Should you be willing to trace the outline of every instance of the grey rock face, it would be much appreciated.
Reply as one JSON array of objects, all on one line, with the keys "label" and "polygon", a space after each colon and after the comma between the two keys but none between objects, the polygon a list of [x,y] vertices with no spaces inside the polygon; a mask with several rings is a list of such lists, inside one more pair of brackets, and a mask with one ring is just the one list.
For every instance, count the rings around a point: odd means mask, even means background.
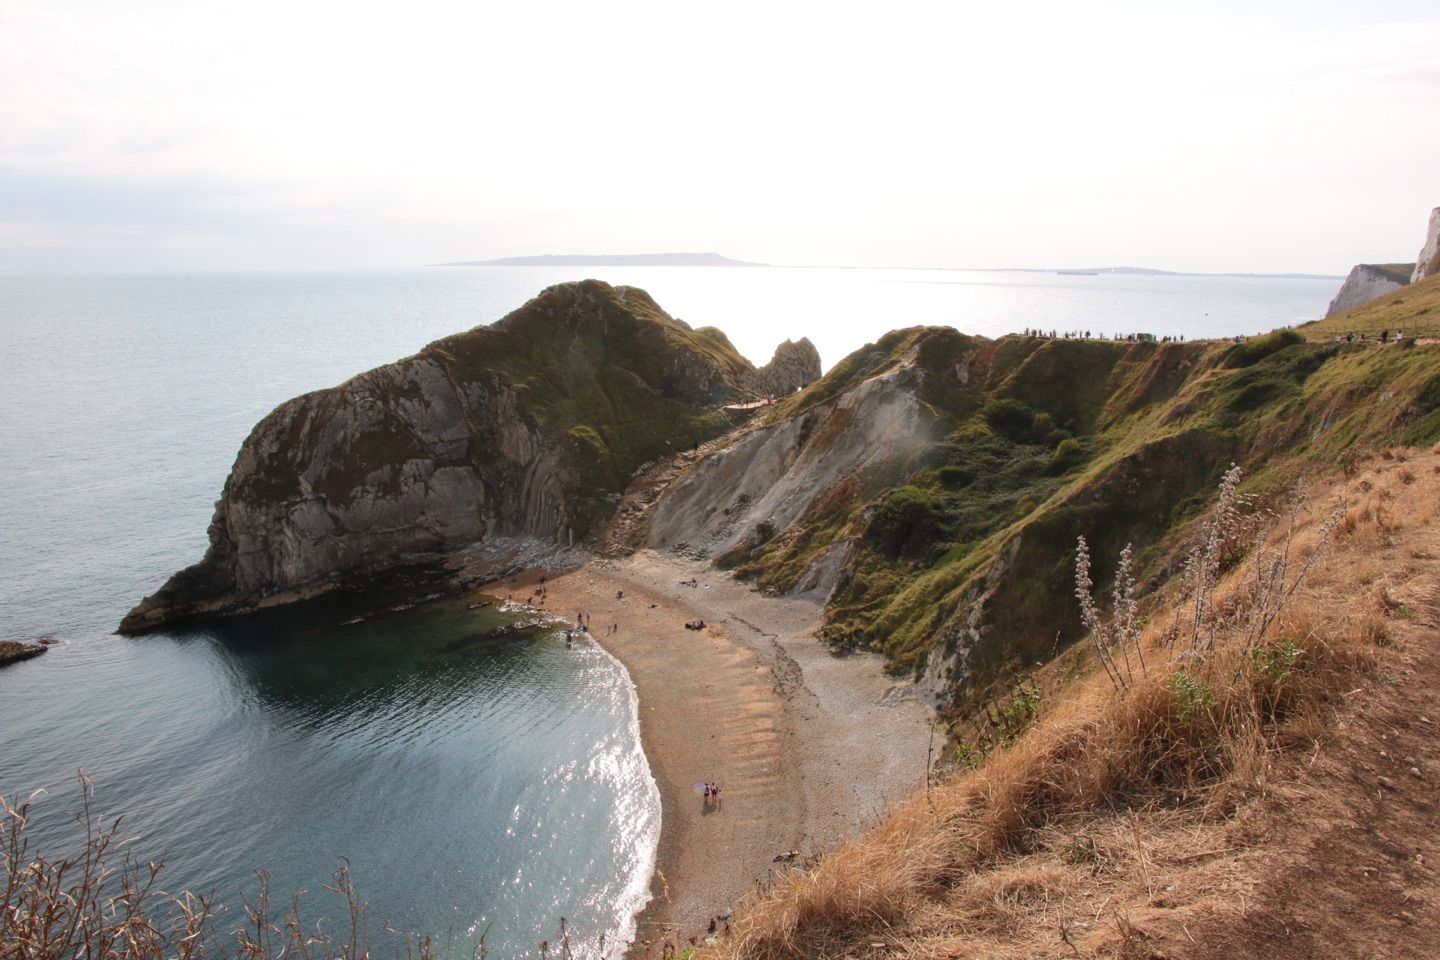
[{"label": "grey rock face", "polygon": [[1326,315],[1328,317],[1360,305],[1406,285],[1408,271],[1411,265],[1391,265],[1361,264],[1354,267],[1329,305]]},{"label": "grey rock face", "polygon": [[682,542],[709,556],[725,552],[752,533],[757,524],[767,523],[777,530],[787,530],[821,497],[848,478],[879,473],[893,480],[887,468],[933,439],[916,391],[917,377],[911,367],[903,366],[863,381],[831,401],[801,415],[755,429],[695,465],[690,472],[669,488],[651,511],[647,546],[668,550]]},{"label": "grey rock face", "polygon": [[1440,206],[1432,210],[1429,220],[1426,241],[1417,258],[1417,262],[1412,275],[1412,283],[1440,273]]},{"label": "grey rock face", "polygon": [[127,615],[120,630],[133,633],[176,619],[240,609],[266,598],[314,589],[338,575],[499,536],[528,536],[571,545],[602,521],[606,496],[618,492],[638,463],[710,437],[725,424],[704,418],[708,404],[729,398],[752,368],[738,354],[718,352],[663,312],[644,292],[588,281],[551,288],[497,324],[441,341],[410,358],[362,374],[339,386],[289,400],[261,421],[243,444],[210,524],[210,545],[202,562],[179,573]]},{"label": "grey rock face", "polygon": [[793,393],[819,379],[821,375],[821,364],[818,352],[808,338],[802,338],[798,341],[786,340],[778,346],[771,361],[756,371],[751,381],[754,391],[765,395],[784,396]]}]

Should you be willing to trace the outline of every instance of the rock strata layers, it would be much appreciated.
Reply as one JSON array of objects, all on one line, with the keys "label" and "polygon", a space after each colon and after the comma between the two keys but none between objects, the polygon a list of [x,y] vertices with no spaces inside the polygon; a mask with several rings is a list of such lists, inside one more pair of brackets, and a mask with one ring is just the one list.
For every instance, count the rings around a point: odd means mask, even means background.
[{"label": "rock strata layers", "polygon": [[729,426],[714,407],[735,396],[755,371],[736,351],[668,316],[644,291],[588,281],[552,287],[497,323],[433,343],[413,357],[369,371],[337,387],[286,401],[257,425],[239,452],[209,528],[210,546],[201,562],[180,572],[126,616],[121,632],[139,632],[173,620],[239,610],[275,598],[324,588],[338,576],[502,535],[528,536],[568,544],[584,539],[606,519],[633,472],[649,461],[706,441]]}]

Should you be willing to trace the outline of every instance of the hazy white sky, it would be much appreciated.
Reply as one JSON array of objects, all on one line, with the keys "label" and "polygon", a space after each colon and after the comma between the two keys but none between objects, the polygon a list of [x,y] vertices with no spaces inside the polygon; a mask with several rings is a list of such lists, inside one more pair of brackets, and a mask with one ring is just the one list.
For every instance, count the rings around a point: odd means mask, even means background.
[{"label": "hazy white sky", "polygon": [[0,0],[0,269],[377,267],[538,253],[710,250],[761,262],[926,266],[1042,266],[1134,264],[1188,270],[1345,272],[1356,261],[1414,259],[1430,208],[1440,204],[1440,7],[1428,2],[1164,3],[856,3],[496,2],[274,0]]}]

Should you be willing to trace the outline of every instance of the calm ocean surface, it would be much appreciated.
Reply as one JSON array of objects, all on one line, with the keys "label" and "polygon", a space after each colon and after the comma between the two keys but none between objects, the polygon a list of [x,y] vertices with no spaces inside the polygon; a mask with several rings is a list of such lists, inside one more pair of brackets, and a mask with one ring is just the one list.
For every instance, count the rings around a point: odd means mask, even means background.
[{"label": "calm ocean surface", "polygon": [[368,273],[0,277],[0,638],[53,635],[63,641],[42,658],[0,670],[0,793],[15,799],[39,790],[34,839],[47,849],[75,837],[76,770],[94,778],[97,809],[122,814],[137,857],[166,857],[165,887],[215,891],[231,905],[255,889],[254,868],[270,870],[277,899],[304,888],[311,917],[343,915],[321,886],[344,855],[375,919],[436,936],[460,957],[489,924],[493,956],[531,953],[563,914],[582,938],[619,937],[644,894],[658,836],[659,798],[638,744],[634,695],[622,667],[591,646],[568,650],[551,629],[530,629],[500,640],[470,640],[503,622],[501,615],[447,600],[337,628],[342,612],[330,607],[125,640],[109,634],[128,607],[204,552],[206,524],[236,451],[252,425],[281,401],[414,352],[430,340],[497,319],[551,283],[588,276],[645,287],[674,316],[724,329],[743,354],[763,363],[781,338],[810,336],[827,366],[893,327],[940,323],[991,336],[1028,327],[1214,336],[1256,332],[1320,316],[1340,281],[1194,277],[1064,276],[1037,273],[727,268],[432,268]]}]

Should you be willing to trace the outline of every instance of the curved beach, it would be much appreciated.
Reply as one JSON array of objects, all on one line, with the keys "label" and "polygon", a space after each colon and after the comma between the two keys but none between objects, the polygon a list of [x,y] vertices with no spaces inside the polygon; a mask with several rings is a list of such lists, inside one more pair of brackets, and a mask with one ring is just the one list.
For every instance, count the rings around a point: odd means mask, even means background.
[{"label": "curved beach", "polygon": [[[667,939],[681,945],[704,934],[710,918],[729,913],[741,897],[783,864],[781,858],[795,850],[802,856],[826,853],[925,782],[931,711],[882,670],[883,661],[875,655],[832,656],[815,637],[822,607],[810,601],[766,597],[701,562],[643,551],[621,561],[598,560],[549,578],[546,611],[572,619],[586,612],[593,637],[626,666],[638,691],[642,742],[662,798],[662,829],[650,904],[638,919],[635,956],[644,956]],[[526,596],[541,575],[537,572],[504,580],[503,589]],[[722,786],[723,804],[706,806],[694,784],[707,780]],[[704,631],[685,629],[694,620],[704,620]]]}]

